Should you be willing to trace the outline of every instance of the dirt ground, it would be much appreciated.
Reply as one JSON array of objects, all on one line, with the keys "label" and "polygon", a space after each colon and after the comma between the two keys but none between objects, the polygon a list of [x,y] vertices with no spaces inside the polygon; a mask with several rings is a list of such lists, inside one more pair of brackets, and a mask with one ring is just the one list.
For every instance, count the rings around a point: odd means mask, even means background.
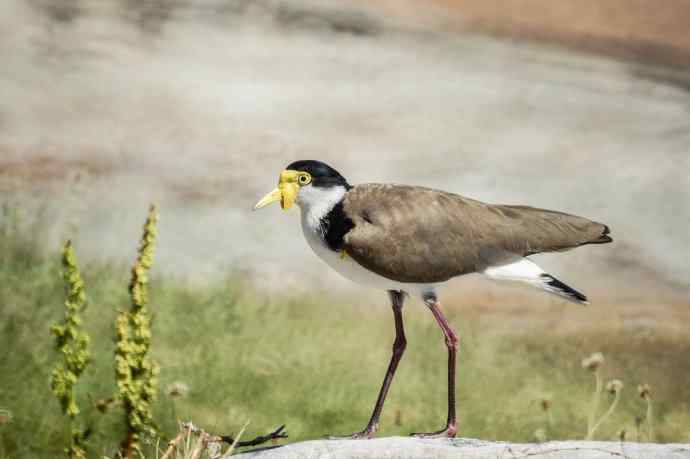
[{"label": "dirt ground", "polygon": [[[440,12],[430,13],[438,21],[440,16],[447,27],[453,29],[469,29],[505,36],[535,39],[541,41],[554,42],[577,48],[618,56],[676,65],[690,65],[690,0],[670,0],[659,2],[644,0],[433,0],[433,4],[440,8]],[[423,11],[429,10],[429,1],[410,0],[406,2],[394,1],[383,2],[383,7],[396,14],[411,20],[419,20]]]}]

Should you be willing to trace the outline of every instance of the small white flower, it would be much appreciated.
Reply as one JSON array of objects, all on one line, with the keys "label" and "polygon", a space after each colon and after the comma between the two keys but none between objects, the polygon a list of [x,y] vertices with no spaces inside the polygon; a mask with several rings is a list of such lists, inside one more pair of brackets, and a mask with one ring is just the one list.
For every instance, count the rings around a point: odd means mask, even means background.
[{"label": "small white flower", "polygon": [[652,392],[651,391],[651,387],[650,385],[645,383],[645,384],[638,385],[638,393],[642,399],[648,400],[651,399]]},{"label": "small white flower", "polygon": [[614,394],[619,393],[624,387],[623,382],[617,379],[616,379],[609,381],[606,386],[606,389],[609,393]]},{"label": "small white flower", "polygon": [[588,357],[582,360],[582,367],[590,371],[595,371],[603,364],[605,360],[603,355],[600,351],[592,354]]},{"label": "small white flower", "polygon": [[187,384],[178,381],[172,383],[167,386],[166,391],[167,395],[172,398],[178,398],[185,397],[189,391],[189,388]]}]

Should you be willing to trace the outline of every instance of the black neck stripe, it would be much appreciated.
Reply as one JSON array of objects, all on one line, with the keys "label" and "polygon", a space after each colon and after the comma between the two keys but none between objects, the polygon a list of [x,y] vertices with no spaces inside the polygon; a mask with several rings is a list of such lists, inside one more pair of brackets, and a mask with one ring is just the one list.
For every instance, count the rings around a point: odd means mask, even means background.
[{"label": "black neck stripe", "polygon": [[355,225],[352,220],[345,215],[343,207],[343,201],[341,200],[322,218],[320,222],[326,244],[332,251],[341,251],[344,244],[344,237]]}]

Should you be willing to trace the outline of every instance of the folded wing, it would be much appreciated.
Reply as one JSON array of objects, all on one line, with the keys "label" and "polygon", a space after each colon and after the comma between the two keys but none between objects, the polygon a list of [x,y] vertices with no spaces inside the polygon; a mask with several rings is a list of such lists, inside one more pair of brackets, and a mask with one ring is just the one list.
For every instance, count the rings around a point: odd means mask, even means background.
[{"label": "folded wing", "polygon": [[384,184],[366,184],[357,186],[348,192],[343,203],[345,213],[356,225],[345,235],[343,248],[352,258],[366,268],[388,278],[402,282],[430,283],[441,282],[458,275],[482,271],[490,266],[504,263],[508,260],[541,252],[565,250],[587,244],[610,242],[608,226],[587,219],[559,212],[523,206],[491,205],[450,193],[419,187]]}]

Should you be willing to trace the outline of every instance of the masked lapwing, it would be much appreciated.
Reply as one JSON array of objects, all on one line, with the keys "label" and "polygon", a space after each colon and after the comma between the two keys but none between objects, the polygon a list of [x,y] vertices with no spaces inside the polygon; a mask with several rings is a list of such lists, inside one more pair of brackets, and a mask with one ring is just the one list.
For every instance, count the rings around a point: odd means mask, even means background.
[{"label": "masked lapwing", "polygon": [[377,430],[384,401],[396,369],[406,347],[402,310],[406,294],[419,295],[442,330],[448,351],[448,413],[445,427],[440,431],[418,436],[453,437],[457,431],[455,404],[455,368],[458,337],[442,313],[436,290],[437,286],[453,278],[471,273],[482,273],[490,278],[523,282],[576,303],[587,303],[585,296],[544,271],[526,257],[543,252],[561,251],[585,245],[611,242],[608,226],[578,216],[525,206],[488,204],[451,193],[415,186],[388,184],[364,184],[353,186],[333,168],[319,161],[304,160],[293,162],[280,174],[278,187],[259,201],[255,210],[277,201],[286,210],[296,204],[301,208],[301,226],[307,242],[316,254],[332,268],[352,281],[387,291],[392,305],[396,334],[392,357],[370,419],[363,431],[353,434],[352,438],[371,438]]}]

